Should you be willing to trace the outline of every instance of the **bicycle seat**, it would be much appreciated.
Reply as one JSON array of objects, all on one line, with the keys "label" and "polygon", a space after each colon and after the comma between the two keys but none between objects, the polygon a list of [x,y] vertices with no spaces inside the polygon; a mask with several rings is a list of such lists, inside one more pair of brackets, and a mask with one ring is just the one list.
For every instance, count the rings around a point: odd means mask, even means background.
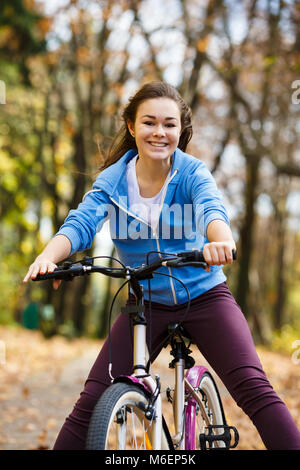
[{"label": "bicycle seat", "polygon": [[184,338],[185,338],[191,341],[192,339],[190,335],[184,327],[183,325],[177,322],[170,322],[168,326],[168,333],[171,334],[171,333],[174,334],[177,332]]}]

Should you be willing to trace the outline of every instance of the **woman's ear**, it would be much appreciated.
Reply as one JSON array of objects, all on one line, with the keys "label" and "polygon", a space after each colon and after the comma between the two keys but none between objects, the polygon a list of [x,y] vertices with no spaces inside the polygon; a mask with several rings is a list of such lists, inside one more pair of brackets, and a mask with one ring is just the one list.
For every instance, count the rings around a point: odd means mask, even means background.
[{"label": "woman's ear", "polygon": [[132,123],[130,123],[132,122],[128,120],[127,123],[128,129],[133,138],[134,138],[134,127]]}]

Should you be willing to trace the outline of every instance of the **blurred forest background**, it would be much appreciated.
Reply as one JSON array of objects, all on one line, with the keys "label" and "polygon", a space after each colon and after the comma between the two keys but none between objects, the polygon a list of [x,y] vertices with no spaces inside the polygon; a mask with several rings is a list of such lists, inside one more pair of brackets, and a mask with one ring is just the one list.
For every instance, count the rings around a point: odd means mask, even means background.
[{"label": "blurred forest background", "polygon": [[[0,0],[0,80],[2,100],[0,106],[0,285],[0,324],[16,324],[41,329],[46,337],[59,333],[68,337],[83,336],[102,337],[106,335],[108,306],[118,286],[116,282],[100,276],[88,277],[65,283],[55,292],[50,282],[21,284],[30,264],[63,222],[69,210],[76,207],[96,177],[101,157],[119,125],[122,106],[142,83],[160,78],[176,86],[192,108],[194,132],[188,151],[206,163],[216,179],[229,212],[238,249],[238,261],[226,271],[229,284],[249,323],[257,343],[276,349],[289,350],[294,340],[300,339],[300,97],[300,4],[295,0],[226,0]],[[113,254],[106,228],[96,236],[92,249],[76,256]]]}]

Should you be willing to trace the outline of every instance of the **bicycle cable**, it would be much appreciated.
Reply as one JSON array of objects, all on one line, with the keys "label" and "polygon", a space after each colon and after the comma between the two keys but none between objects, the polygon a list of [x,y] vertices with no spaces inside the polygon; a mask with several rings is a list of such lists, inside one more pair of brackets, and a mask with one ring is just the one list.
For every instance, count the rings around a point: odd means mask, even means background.
[{"label": "bicycle cable", "polygon": [[[152,310],[151,289],[151,279],[148,279],[148,283],[149,301],[149,356],[151,359],[152,341]],[[161,254],[169,256],[175,256],[174,253],[162,252],[153,250],[147,253],[146,261],[148,266],[149,266],[149,256],[154,253],[157,254],[161,255]],[[146,369],[149,374],[149,369],[150,365],[148,360],[148,362],[146,368]]]},{"label": "bicycle cable", "polygon": [[[129,281],[130,280],[126,280],[120,287],[115,295],[111,304],[109,316],[108,327],[108,338],[109,356],[108,373],[112,381],[114,380],[113,376],[112,375],[112,367],[111,346],[111,322],[113,306],[116,299],[118,295],[123,288]],[[125,269],[127,268],[126,267],[120,260],[116,258],[111,256],[100,255],[98,256],[90,257],[86,257],[76,261],[72,264],[76,264],[81,263],[87,260],[88,259],[94,260],[95,259],[107,259],[112,260],[117,262]]]},{"label": "bicycle cable", "polygon": [[108,341],[109,353],[108,351],[109,357],[108,372],[110,377],[113,382],[114,378],[112,375],[112,366],[111,347],[111,321],[113,306],[116,299],[118,295],[125,285],[129,283],[129,280],[126,280],[120,287],[117,292],[114,296],[113,300],[111,304],[109,316],[109,320]]},{"label": "bicycle cable", "polygon": [[[151,352],[152,344],[152,311],[151,288],[150,279],[148,279],[149,301],[149,357],[146,367],[147,374],[149,371],[150,366],[151,362],[151,359],[159,348],[167,342],[172,335],[172,333],[168,334],[166,338]],[[111,379],[113,382],[112,369],[111,344],[111,322],[113,306],[117,297],[125,285],[129,283],[129,280],[126,280],[120,287],[114,297],[110,308],[109,319],[108,341],[109,343],[109,359],[108,372]],[[188,296],[188,300],[186,310],[183,316],[183,318],[179,323],[178,327],[183,323],[190,309],[190,305],[191,301],[190,296],[188,289],[184,283],[179,279],[175,276],[166,273],[162,273],[154,272],[153,275],[162,275],[173,279],[177,281],[182,284]],[[149,255],[154,253],[157,254],[161,254],[169,256],[177,256],[173,253],[169,253],[158,251],[151,251],[147,253],[146,261],[147,259],[147,264],[149,267]],[[90,258],[92,259],[101,258],[112,259],[118,262],[125,268],[127,267],[119,260],[113,257],[105,256],[98,256]],[[76,262],[84,261],[84,259]],[[130,285],[129,287],[129,293],[130,291]]]},{"label": "bicycle cable", "polygon": [[[188,300],[186,310],[183,316],[183,319],[179,322],[178,326],[180,326],[184,321],[190,309],[190,305],[191,301],[189,292],[185,284],[179,279],[172,275],[171,275],[164,273],[158,273],[156,272],[152,274],[167,276],[176,280],[182,284],[186,291],[188,296]],[[150,356],[148,361],[146,367],[147,372],[149,372],[151,361],[152,358],[158,349],[162,347],[169,339],[172,335],[174,333],[169,333],[165,339],[155,348],[151,354],[149,351],[149,356]],[[149,293],[149,297],[150,299],[150,295]]]},{"label": "bicycle cable", "polygon": [[71,264],[75,264],[80,263],[86,261],[87,259],[91,259],[91,260],[103,258],[106,259],[110,259],[115,261],[119,263],[125,270],[126,268],[126,266],[118,259],[114,257],[102,255],[101,256],[87,257],[83,258],[79,260],[75,261]]},{"label": "bicycle cable", "polygon": [[[108,339],[109,345],[108,343],[109,351],[109,356],[108,373],[112,381],[114,380],[113,376],[112,375],[112,367],[111,346],[111,321],[113,306],[116,299],[119,293],[123,288],[129,281],[130,280],[126,280],[118,290],[113,299],[110,309],[108,325]],[[107,259],[112,260],[117,262],[126,270],[126,266],[118,259],[114,257],[110,256],[103,255],[99,255],[99,256],[90,257],[86,257],[76,261],[72,264],[76,264],[80,263],[88,261],[86,260],[88,259],[92,260],[97,259]]]}]

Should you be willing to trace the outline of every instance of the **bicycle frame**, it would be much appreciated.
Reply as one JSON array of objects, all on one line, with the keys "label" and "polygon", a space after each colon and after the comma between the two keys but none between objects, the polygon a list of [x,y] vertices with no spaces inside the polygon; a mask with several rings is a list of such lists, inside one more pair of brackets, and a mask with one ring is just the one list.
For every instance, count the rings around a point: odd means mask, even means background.
[{"label": "bicycle frame", "polygon": [[[204,407],[202,401],[197,392],[197,386],[203,373],[208,370],[204,367],[194,367],[190,368],[185,377],[185,359],[182,357],[175,361],[175,377],[174,400],[173,412],[175,429],[175,434],[172,438],[173,445],[177,450],[193,449],[192,442],[195,437],[194,430],[189,429],[185,429],[185,417],[186,393],[192,396],[195,404],[198,404],[206,424],[210,424],[210,420]],[[133,372],[131,376],[121,376],[114,379],[114,382],[121,381],[131,382],[138,384],[149,392],[151,397],[157,393],[158,383],[158,376],[153,377],[150,372],[145,374],[149,355],[146,339],[146,333],[147,323],[144,314],[144,299],[142,291],[137,301],[136,306],[126,307],[122,309],[122,313],[129,314],[133,317]],[[162,433],[162,403],[160,390],[155,400],[153,410],[151,432],[151,440],[153,450],[168,449],[168,444],[164,440],[164,433]],[[187,412],[191,413],[195,412],[195,406],[193,407],[188,407]],[[184,341],[179,336],[175,336],[175,341],[181,343]]]}]

